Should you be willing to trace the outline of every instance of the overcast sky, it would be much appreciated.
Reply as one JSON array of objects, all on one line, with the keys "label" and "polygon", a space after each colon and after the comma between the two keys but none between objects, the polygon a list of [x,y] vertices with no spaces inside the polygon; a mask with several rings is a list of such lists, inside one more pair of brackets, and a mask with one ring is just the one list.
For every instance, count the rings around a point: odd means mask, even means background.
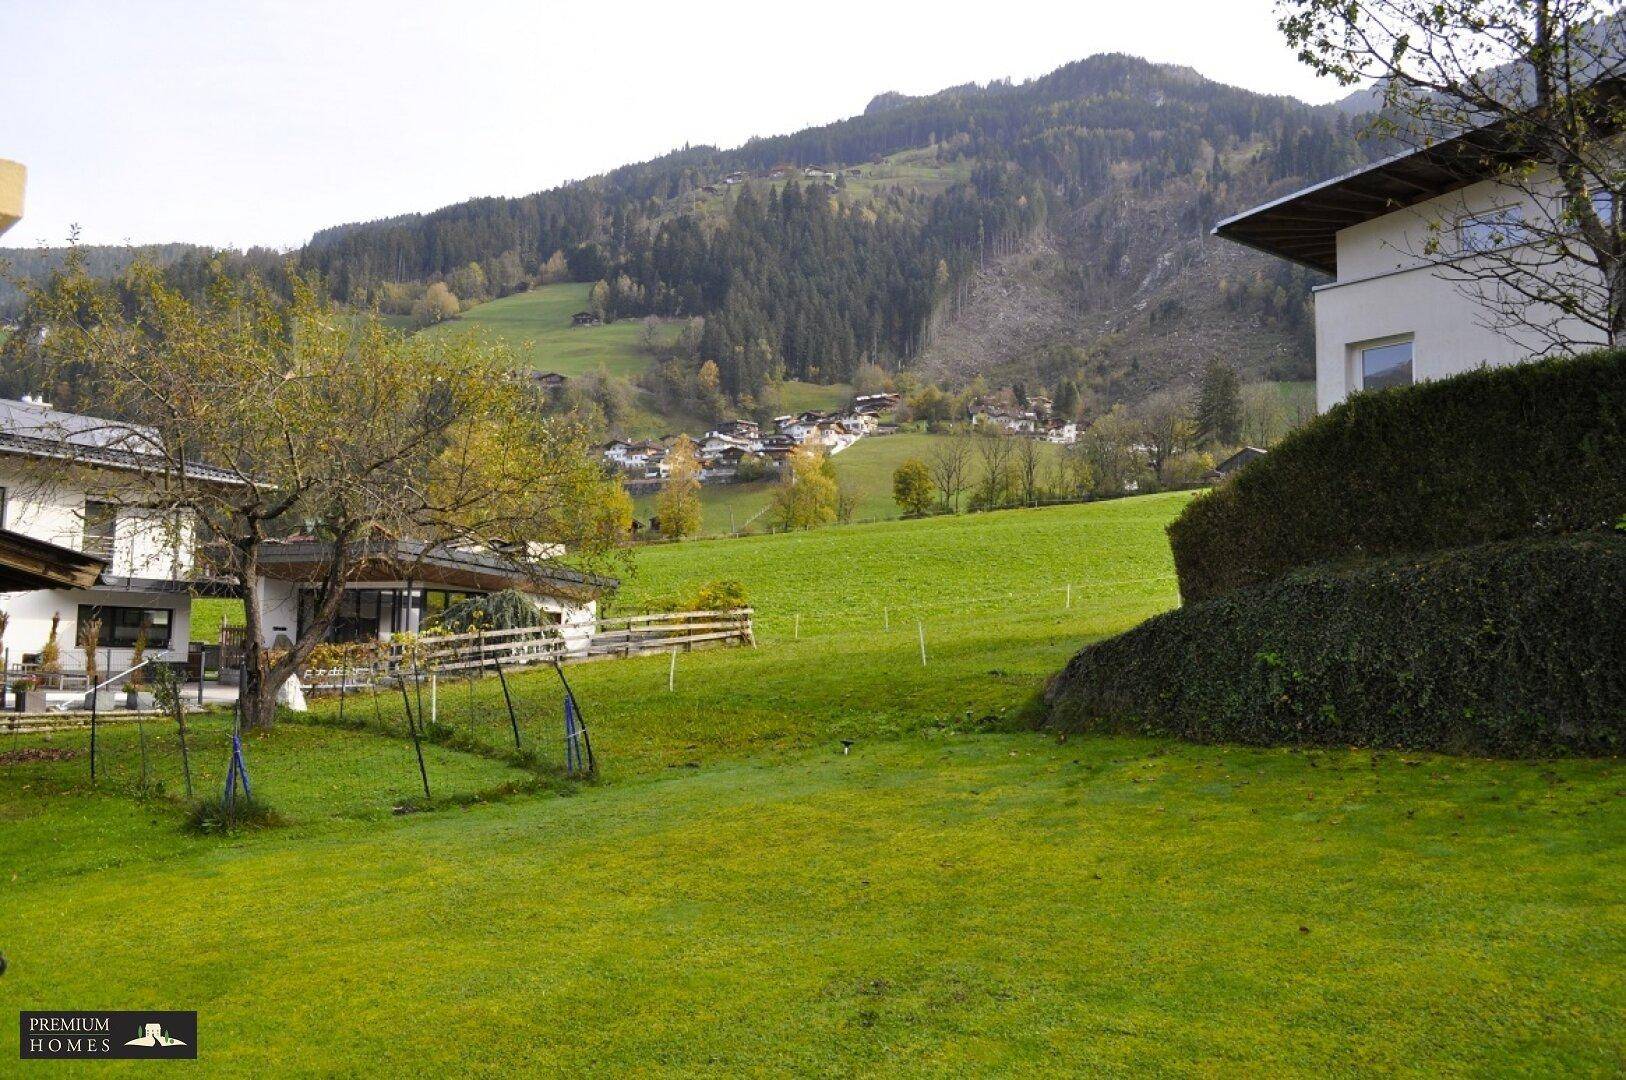
[{"label": "overcast sky", "polygon": [[208,3],[106,0],[0,0],[0,154],[29,166],[26,217],[3,241],[12,247],[62,243],[75,224],[90,243],[188,241],[225,246],[296,246],[325,225],[431,209],[475,195],[521,195],[695,142],[725,146],[857,114],[878,91],[923,93],[970,81],[1030,78],[1096,52],[1119,51],[1191,66],[1218,81],[1319,102],[1344,93],[1300,67],[1275,30],[1271,0],[1169,0],[969,3],[824,0],[757,3],[419,2],[415,0],[214,0]]}]

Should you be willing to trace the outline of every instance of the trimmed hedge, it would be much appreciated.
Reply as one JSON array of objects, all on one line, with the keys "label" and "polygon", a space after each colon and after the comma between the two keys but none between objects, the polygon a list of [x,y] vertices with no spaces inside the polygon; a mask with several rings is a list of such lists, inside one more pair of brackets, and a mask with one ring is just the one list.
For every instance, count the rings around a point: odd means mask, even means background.
[{"label": "trimmed hedge", "polygon": [[1560,534],[1607,527],[1626,515],[1626,349],[1577,357],[1487,369],[1409,387],[1356,395],[1289,436],[1267,457],[1249,464],[1225,484],[1194,500],[1168,529],[1183,601],[1193,603],[1276,578],[1290,570],[1323,562],[1429,551],[1539,534]]},{"label": "trimmed hedge", "polygon": [[1045,690],[1046,726],[1061,730],[1127,731],[1252,744],[1358,745],[1514,756],[1618,754],[1626,747],[1626,536],[1602,534],[1534,539],[1296,572],[1274,582],[1169,612],[1079,652]]}]

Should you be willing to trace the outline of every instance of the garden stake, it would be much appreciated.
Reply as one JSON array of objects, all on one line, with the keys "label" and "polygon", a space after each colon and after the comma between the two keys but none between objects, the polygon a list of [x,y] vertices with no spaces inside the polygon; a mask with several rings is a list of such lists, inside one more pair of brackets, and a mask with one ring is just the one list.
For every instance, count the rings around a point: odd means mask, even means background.
[{"label": "garden stake", "polygon": [[522,749],[520,733],[517,722],[517,718],[503,668],[498,661],[494,659],[493,664],[498,674],[511,724],[516,749]]}]

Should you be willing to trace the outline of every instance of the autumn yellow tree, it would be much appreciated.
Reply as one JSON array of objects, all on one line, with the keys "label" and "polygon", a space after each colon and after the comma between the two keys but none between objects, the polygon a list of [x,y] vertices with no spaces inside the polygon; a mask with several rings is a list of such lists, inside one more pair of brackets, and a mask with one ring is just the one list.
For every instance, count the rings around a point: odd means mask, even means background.
[{"label": "autumn yellow tree", "polygon": [[837,519],[838,485],[825,466],[825,454],[821,448],[805,443],[791,454],[786,475],[776,491],[769,514],[771,521],[778,527],[803,529],[831,523]]},{"label": "autumn yellow tree", "polygon": [[694,443],[687,435],[680,435],[668,452],[666,459],[668,470],[667,478],[656,500],[656,514],[660,531],[664,537],[679,539],[699,532],[701,517],[699,464]]},{"label": "autumn yellow tree", "polygon": [[[41,386],[66,382],[81,388],[83,412],[115,418],[95,445],[129,449],[142,464],[125,475],[129,498],[176,519],[187,518],[213,573],[234,583],[246,606],[245,723],[269,724],[278,690],[330,631],[349,580],[365,564],[370,543],[421,540],[428,552],[444,546],[478,546],[512,552],[513,567],[541,578],[565,553],[582,569],[609,555],[625,534],[624,508],[589,447],[589,433],[568,418],[544,417],[509,372],[519,364],[503,347],[462,337],[404,337],[375,318],[333,305],[315,280],[290,276],[285,297],[254,278],[218,277],[193,301],[169,286],[155,268],[139,264],[119,283],[95,281],[75,254],[64,272],[28,292],[27,331],[8,340],[5,359]],[[308,615],[289,648],[272,652],[263,638],[260,586],[265,545],[293,530],[310,535],[325,548]]]},{"label": "autumn yellow tree", "polygon": [[935,491],[930,472],[924,462],[912,457],[900,464],[894,472],[893,480],[894,500],[907,516],[921,516],[929,511],[934,501]]}]

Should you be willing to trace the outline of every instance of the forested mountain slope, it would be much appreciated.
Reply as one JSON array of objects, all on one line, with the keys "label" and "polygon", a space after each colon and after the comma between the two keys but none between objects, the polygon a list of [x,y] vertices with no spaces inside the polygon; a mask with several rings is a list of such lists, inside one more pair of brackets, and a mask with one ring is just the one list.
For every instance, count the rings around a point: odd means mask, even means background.
[{"label": "forested mountain slope", "polygon": [[[1220,355],[1252,377],[1303,376],[1310,369],[1309,274],[1207,237],[1216,218],[1281,191],[1358,165],[1383,149],[1355,141],[1360,119],[1339,106],[1316,107],[1216,84],[1191,71],[1118,55],[1098,55],[1022,84],[967,85],[920,97],[881,93],[860,116],[726,150],[697,146],[525,197],[475,199],[434,211],[324,229],[296,254],[299,266],[322,273],[340,299],[400,315],[433,282],[461,291],[464,306],[553,280],[589,284],[593,305],[608,318],[699,317],[672,363],[695,370],[714,362],[721,393],[741,403],[762,402],[780,379],[845,383],[867,362],[959,383],[975,377],[1047,385],[1071,377],[1102,401],[1131,399],[1187,376]],[[183,285],[278,261],[258,251],[220,258],[178,249],[160,255]],[[129,249],[98,256],[112,274]]]},{"label": "forested mountain slope", "polygon": [[[1308,370],[1308,275],[1207,238],[1213,220],[1273,192],[1356,166],[1379,150],[1354,140],[1359,121],[1337,107],[1316,108],[1213,83],[1188,70],[1105,54],[1074,63],[1029,83],[958,87],[921,98],[882,93],[861,116],[727,150],[697,147],[522,199],[479,199],[423,215],[328,230],[315,236],[302,258],[330,275],[340,293],[364,302],[387,281],[429,281],[477,263],[496,288],[541,270],[560,252],[572,279],[606,283],[599,295],[611,317],[705,315],[705,336],[693,362],[715,361],[728,393],[753,395],[775,377],[845,380],[866,360],[892,368],[914,363],[943,378],[1027,376],[1046,383],[1073,374],[1105,396],[1135,395],[1221,354],[1257,375]],[[865,182],[864,170],[908,151],[941,174],[963,177],[951,185]]]}]

